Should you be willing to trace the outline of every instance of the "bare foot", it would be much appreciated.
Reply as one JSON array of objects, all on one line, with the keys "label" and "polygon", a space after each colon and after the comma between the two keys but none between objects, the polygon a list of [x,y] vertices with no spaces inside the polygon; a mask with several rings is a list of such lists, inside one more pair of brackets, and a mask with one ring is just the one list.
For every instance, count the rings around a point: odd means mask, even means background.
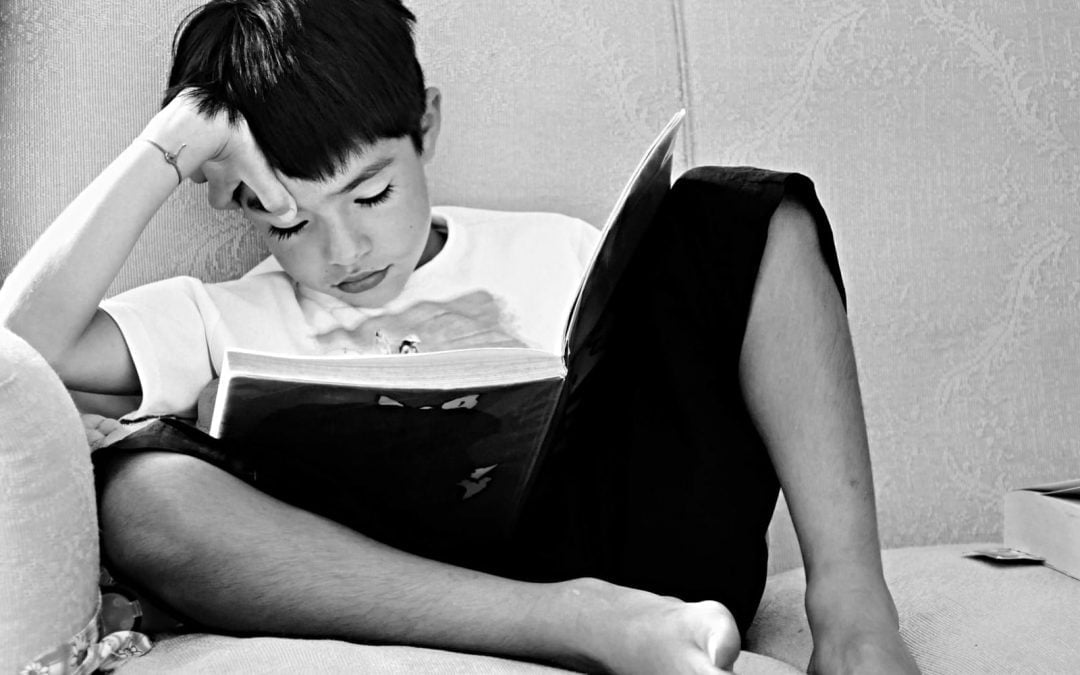
[{"label": "bare foot", "polygon": [[571,581],[570,595],[579,600],[577,620],[571,629],[592,667],[598,667],[607,672],[629,675],[662,673],[674,675],[709,675],[730,671],[739,653],[740,641],[737,626],[730,612],[720,603],[709,601],[692,603],[590,579]]}]

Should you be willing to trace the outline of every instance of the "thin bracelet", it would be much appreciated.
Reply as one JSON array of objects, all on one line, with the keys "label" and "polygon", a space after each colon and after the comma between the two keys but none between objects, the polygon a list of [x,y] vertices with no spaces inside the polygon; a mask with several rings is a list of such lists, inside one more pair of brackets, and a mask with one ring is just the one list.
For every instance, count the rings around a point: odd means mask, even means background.
[{"label": "thin bracelet", "polygon": [[162,152],[164,161],[172,166],[176,172],[180,183],[183,183],[183,176],[181,170],[178,165],[178,156],[186,146],[186,144],[182,144],[175,153],[169,151],[153,140],[144,138],[144,140],[149,143]]}]

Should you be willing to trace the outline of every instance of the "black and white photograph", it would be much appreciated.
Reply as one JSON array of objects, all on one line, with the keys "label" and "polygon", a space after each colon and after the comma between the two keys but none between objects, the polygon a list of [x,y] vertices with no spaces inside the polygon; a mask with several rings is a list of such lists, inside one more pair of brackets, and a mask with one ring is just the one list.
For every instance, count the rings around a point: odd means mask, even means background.
[{"label": "black and white photograph", "polygon": [[1064,674],[1080,672],[1080,8],[1062,0],[0,0],[0,545],[0,671],[17,675],[317,673],[712,675]]}]

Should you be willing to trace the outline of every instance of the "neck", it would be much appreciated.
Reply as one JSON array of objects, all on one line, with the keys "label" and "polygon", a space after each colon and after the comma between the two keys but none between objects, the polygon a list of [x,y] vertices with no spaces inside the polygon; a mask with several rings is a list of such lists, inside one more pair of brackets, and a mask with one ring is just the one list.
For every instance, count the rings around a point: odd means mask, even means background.
[{"label": "neck", "polygon": [[432,222],[429,227],[429,236],[424,250],[417,264],[417,268],[421,267],[432,259],[442,250],[447,238],[446,229]]}]

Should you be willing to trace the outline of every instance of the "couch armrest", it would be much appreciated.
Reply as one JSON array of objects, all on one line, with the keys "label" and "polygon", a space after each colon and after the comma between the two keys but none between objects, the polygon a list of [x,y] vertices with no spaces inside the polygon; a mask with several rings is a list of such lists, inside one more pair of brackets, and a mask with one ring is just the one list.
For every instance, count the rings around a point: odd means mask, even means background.
[{"label": "couch armrest", "polygon": [[88,448],[77,411],[59,379],[38,353],[11,332],[0,328],[0,673],[16,673],[35,657],[72,639],[92,618],[98,602],[98,541],[94,489]]}]

